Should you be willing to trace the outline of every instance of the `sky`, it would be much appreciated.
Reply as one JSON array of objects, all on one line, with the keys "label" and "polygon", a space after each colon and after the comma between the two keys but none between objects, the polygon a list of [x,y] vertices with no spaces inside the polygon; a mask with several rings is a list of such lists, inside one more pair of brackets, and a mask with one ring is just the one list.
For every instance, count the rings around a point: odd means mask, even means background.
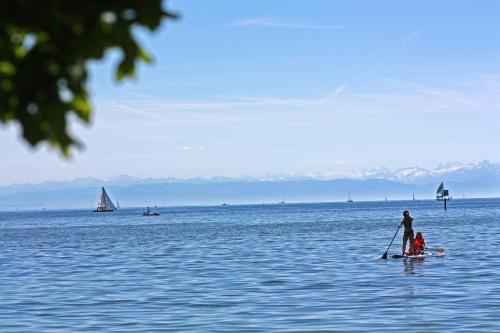
[{"label": "sky", "polygon": [[1,185],[87,177],[108,178],[123,174],[141,177],[185,177],[302,175],[310,173],[340,174],[353,170],[387,167],[393,169],[414,166],[429,168],[448,162],[500,161],[500,9],[499,1],[309,1],[177,0],[164,3],[166,7],[181,14],[181,20],[166,22],[156,33],[135,32],[154,59],[154,65],[141,65],[136,79],[117,84],[112,77],[119,54],[110,51],[105,60],[91,64],[90,86],[95,113],[90,127],[73,120],[71,130],[86,148],[75,151],[70,161],[42,145],[33,150],[20,141],[17,126],[0,127]]}]

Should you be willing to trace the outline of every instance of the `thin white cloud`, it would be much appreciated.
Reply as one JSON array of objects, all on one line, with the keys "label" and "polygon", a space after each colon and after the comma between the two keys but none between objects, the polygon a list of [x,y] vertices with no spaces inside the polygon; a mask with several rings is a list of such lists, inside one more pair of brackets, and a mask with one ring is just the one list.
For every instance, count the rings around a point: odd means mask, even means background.
[{"label": "thin white cloud", "polygon": [[183,146],[179,148],[183,151],[206,151],[207,149],[207,147],[203,146],[197,147],[187,146]]},{"label": "thin white cloud", "polygon": [[443,97],[456,97],[457,92],[449,89],[442,88],[438,88],[431,86],[412,81],[392,77],[384,76],[380,76],[381,83],[390,85],[399,86],[403,86],[415,89],[418,91],[425,93]]},{"label": "thin white cloud", "polygon": [[344,92],[346,87],[345,85],[340,85],[332,91],[328,97],[331,98],[335,98]]},{"label": "thin white cloud", "polygon": [[320,111],[352,112],[359,110],[383,112],[399,111],[403,105],[405,110],[413,110],[418,106],[419,112],[446,112],[466,106],[480,107],[484,111],[492,110],[497,103],[497,94],[484,89],[480,90],[458,91],[390,77],[381,76],[377,78],[378,83],[392,89],[392,92],[383,91],[349,92],[346,82],[335,87],[326,95],[308,98],[294,98],[270,96],[220,96],[210,99],[187,101],[158,99],[149,101],[139,100],[123,100],[119,102],[112,101],[100,104],[100,108],[109,111],[115,110],[121,112],[125,111],[131,114],[147,117],[156,121],[179,121],[188,115],[196,114],[200,116],[211,117],[215,114],[224,114],[229,117],[233,114],[250,113],[254,115],[271,112],[311,112]]},{"label": "thin white cloud", "polygon": [[298,22],[280,19],[268,17],[256,17],[252,18],[248,18],[237,20],[231,23],[232,26],[239,27],[251,26],[262,27],[287,28],[285,29],[302,29],[325,30],[344,30],[350,28],[349,26],[341,25],[331,25],[313,24],[301,22]]},{"label": "thin white cloud", "polygon": [[116,103],[118,102],[113,102],[109,103],[102,104],[100,105],[109,110],[119,109],[122,112],[126,112],[130,114],[142,117],[156,118],[157,120],[159,117],[158,115],[152,112],[144,111],[144,109],[140,108],[135,108],[128,105],[124,102]]},{"label": "thin white cloud", "polygon": [[405,80],[398,79],[390,77],[382,76],[381,78],[383,83],[394,85],[401,87],[405,87],[411,88],[414,92],[435,97],[444,100],[452,101],[454,103],[460,103],[472,106],[478,106],[482,103],[478,103],[475,99],[477,99],[477,93],[473,95],[462,93],[454,90],[426,85],[417,82],[413,82]]},{"label": "thin white cloud", "polygon": [[398,51],[399,52],[406,48],[408,45],[414,41],[415,41],[425,32],[420,30],[419,30],[417,31],[411,32],[411,33],[403,37],[400,44]]}]

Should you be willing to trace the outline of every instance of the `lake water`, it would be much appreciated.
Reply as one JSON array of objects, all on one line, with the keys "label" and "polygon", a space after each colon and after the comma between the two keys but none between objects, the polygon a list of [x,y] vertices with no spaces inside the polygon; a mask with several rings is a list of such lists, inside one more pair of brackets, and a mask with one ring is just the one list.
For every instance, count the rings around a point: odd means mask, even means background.
[{"label": "lake water", "polygon": [[[500,199],[468,199],[451,201],[447,213],[437,201],[376,202],[160,208],[161,217],[143,217],[141,209],[124,209],[111,213],[95,213],[80,210],[0,213],[0,331],[32,332],[121,331],[151,332],[156,331],[360,331],[424,331],[485,332],[500,331]],[[413,262],[378,259],[384,252],[397,227],[403,209],[409,209],[414,219],[414,230],[423,232],[428,245],[445,247],[447,255]],[[388,254],[400,254],[402,233],[399,233]]]}]

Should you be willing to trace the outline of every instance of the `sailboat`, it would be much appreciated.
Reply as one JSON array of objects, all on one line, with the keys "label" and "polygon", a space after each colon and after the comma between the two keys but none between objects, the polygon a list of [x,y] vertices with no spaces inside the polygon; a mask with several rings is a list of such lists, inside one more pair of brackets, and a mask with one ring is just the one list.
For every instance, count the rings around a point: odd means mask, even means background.
[{"label": "sailboat", "polygon": [[386,196],[385,195],[385,200],[383,201],[387,202],[388,200]]},{"label": "sailboat", "polygon": [[441,201],[453,200],[449,193],[449,190],[444,189],[444,186],[443,181],[438,188],[436,194],[436,200]]},{"label": "sailboat", "polygon": [[349,190],[348,198],[347,202],[350,203],[352,203],[354,201],[351,199],[350,192]]},{"label": "sailboat", "polygon": [[413,201],[417,200],[415,198],[414,192],[413,194]]},{"label": "sailboat", "polygon": [[441,201],[445,199],[445,194],[444,183],[442,182],[439,186],[436,192],[436,200]]},{"label": "sailboat", "polygon": [[101,192],[101,193],[97,207],[94,211],[95,212],[111,212],[115,210],[116,208],[115,206],[109,197],[103,186]]},{"label": "sailboat", "polygon": [[447,201],[451,199],[451,198],[449,195],[449,191],[445,189],[444,190],[444,186],[443,181],[438,188],[436,192],[436,200],[445,202],[444,203],[444,209],[446,212],[447,208]]}]

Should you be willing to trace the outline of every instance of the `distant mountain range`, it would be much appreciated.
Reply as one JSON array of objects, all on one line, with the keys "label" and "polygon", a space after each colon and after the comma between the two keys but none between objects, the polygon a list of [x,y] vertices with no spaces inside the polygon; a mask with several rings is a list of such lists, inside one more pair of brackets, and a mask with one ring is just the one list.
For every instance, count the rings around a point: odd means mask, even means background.
[{"label": "distant mountain range", "polygon": [[449,163],[430,170],[417,167],[410,167],[393,171],[385,168],[352,172],[339,177],[326,174],[312,174],[293,176],[276,175],[263,178],[248,177],[242,178],[227,178],[221,177],[206,179],[201,178],[189,179],[164,178],[146,179],[124,175],[114,177],[106,181],[94,178],[78,178],[71,181],[49,181],[38,184],[17,184],[0,187],[0,210],[55,208],[89,208],[95,207],[101,186],[105,186],[113,200],[119,199],[121,206],[170,205],[239,203],[331,201],[344,201],[350,191],[354,200],[383,200],[386,195],[389,200],[402,199],[411,199],[413,192],[417,199],[429,199],[434,198],[436,188],[442,180],[453,197],[491,197],[500,195],[500,164],[483,161],[478,163],[465,164]]},{"label": "distant mountain range", "polygon": [[[488,161],[481,161],[483,162],[466,164],[456,163],[449,163],[441,165],[437,168],[430,170],[418,167],[410,167],[397,170],[393,172],[385,168],[374,170],[359,174],[359,178],[366,179],[383,179],[395,181],[407,184],[425,184],[434,183],[442,181],[466,181],[479,178],[494,178],[500,176],[500,164],[492,163]],[[352,176],[355,178],[356,174]]]}]

